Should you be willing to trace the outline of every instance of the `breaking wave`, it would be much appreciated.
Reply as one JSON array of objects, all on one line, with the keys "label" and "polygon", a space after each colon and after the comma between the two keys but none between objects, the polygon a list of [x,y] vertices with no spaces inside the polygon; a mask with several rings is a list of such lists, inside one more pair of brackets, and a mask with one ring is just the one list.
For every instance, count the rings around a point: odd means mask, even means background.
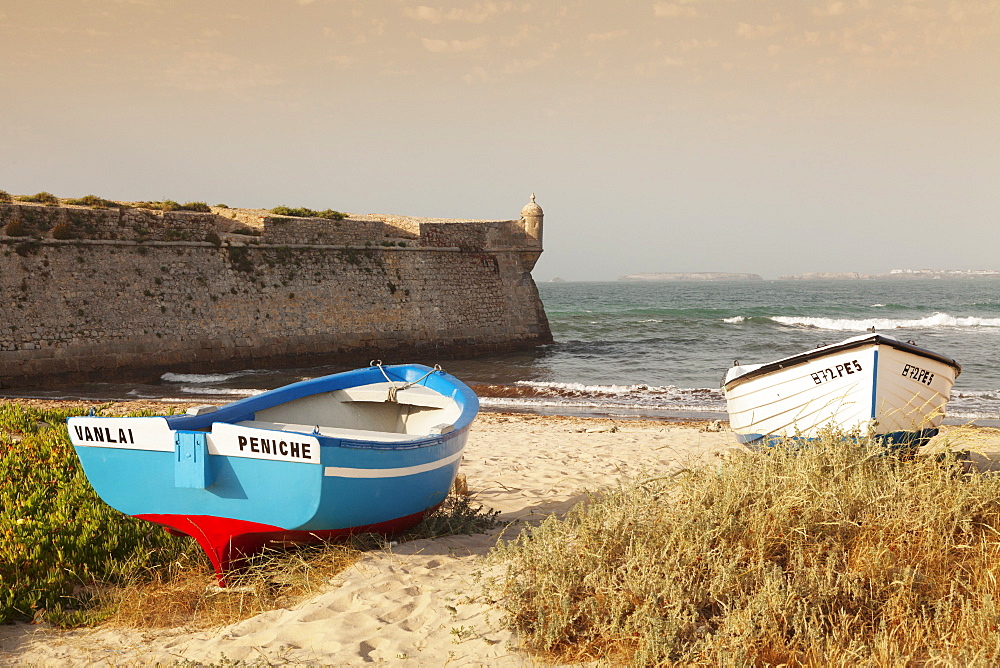
[{"label": "breaking wave", "polygon": [[236,378],[267,372],[263,372],[252,370],[246,370],[228,373],[200,374],[165,373],[160,378],[161,381],[171,383],[208,384],[225,382]]},{"label": "breaking wave", "polygon": [[243,397],[261,394],[266,390],[256,389],[220,388],[214,388],[183,386],[178,388],[180,392],[184,393],[202,395],[214,395]]},{"label": "breaking wave", "polygon": [[532,409],[536,408],[585,409],[589,412],[604,413],[616,410],[653,411],[725,412],[725,402],[722,394],[719,390],[701,388],[689,389],[670,386],[656,386],[644,384],[622,385],[594,385],[588,384],[527,381],[519,381],[511,385],[476,385],[472,388],[480,398],[483,407]]},{"label": "breaking wave", "polygon": [[872,327],[878,330],[888,330],[900,328],[966,328],[978,327],[983,328],[1000,327],[1000,318],[957,317],[944,313],[935,313],[927,317],[916,319],[893,319],[881,318],[859,319],[839,319],[816,317],[774,316],[769,319],[773,321],[787,326],[810,327],[818,329],[831,330],[863,331]]}]

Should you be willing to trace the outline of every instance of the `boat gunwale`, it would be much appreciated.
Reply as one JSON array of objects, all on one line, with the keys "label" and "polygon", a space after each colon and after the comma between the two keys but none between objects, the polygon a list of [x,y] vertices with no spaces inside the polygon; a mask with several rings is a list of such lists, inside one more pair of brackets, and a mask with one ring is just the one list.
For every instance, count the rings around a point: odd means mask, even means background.
[{"label": "boat gunwale", "polygon": [[962,367],[956,360],[913,344],[901,341],[895,338],[876,334],[864,337],[858,337],[835,344],[820,347],[764,364],[723,384],[723,390],[727,392],[758,377],[804,364],[811,361],[857,348],[883,345],[942,363],[955,369],[955,379],[961,374]]},{"label": "boat gunwale", "polygon": [[[163,416],[171,430],[195,431],[210,430],[214,423],[236,424],[241,421],[254,420],[258,411],[308,396],[384,381],[384,371],[394,377],[391,382],[406,383],[410,382],[430,389],[450,399],[459,407],[460,413],[453,423],[454,431],[441,435],[416,434],[414,440],[439,439],[468,429],[478,414],[479,402],[474,392],[461,380],[441,369],[413,363],[383,366],[379,372],[379,367],[371,366],[304,380],[219,406],[217,410],[197,415],[183,415]],[[447,387],[451,394],[441,392],[440,386]]]}]

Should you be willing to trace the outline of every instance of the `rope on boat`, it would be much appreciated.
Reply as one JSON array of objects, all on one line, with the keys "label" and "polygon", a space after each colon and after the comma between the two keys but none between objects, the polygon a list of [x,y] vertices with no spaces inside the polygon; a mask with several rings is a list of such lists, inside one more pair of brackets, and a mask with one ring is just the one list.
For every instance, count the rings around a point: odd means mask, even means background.
[{"label": "rope on boat", "polygon": [[370,366],[377,366],[389,384],[388,395],[385,402],[398,403],[397,398],[397,392],[418,384],[434,372],[443,372],[442,367],[437,364],[429,371],[419,378],[413,381],[399,385],[388,376],[383,367],[381,360],[371,360]]}]

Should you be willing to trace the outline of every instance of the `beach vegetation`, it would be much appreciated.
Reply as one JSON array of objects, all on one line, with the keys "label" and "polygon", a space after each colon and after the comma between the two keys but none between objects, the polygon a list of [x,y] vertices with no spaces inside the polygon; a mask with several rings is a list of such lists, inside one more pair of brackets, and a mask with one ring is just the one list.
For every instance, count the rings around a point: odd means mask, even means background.
[{"label": "beach vegetation", "polygon": [[315,211],[305,207],[292,208],[285,206],[279,206],[269,210],[272,214],[280,216],[314,218],[321,218],[338,221],[342,220],[347,217],[344,213],[328,209],[320,211]]},{"label": "beach vegetation", "polygon": [[24,202],[39,203],[51,206],[59,205],[59,199],[54,195],[45,191],[43,191],[32,195],[17,196],[16,200]]},{"label": "beach vegetation", "polygon": [[460,474],[456,484],[456,490],[446,498],[442,505],[407,533],[404,538],[409,539],[434,538],[453,535],[468,535],[485,533],[497,527],[501,523],[498,518],[500,511],[488,508],[477,502],[474,496],[465,489],[458,489],[466,484],[464,475]]},{"label": "beach vegetation", "polygon": [[529,650],[560,662],[598,661],[635,665],[996,665],[1000,659],[1000,560],[1000,477],[967,473],[953,454],[902,461],[877,445],[831,436],[809,447],[777,446],[770,455],[739,454],[710,465],[634,479],[590,498],[563,517],[552,516],[496,548],[491,558],[506,566],[504,573],[486,582],[486,590]]},{"label": "beach vegetation", "polygon": [[[207,558],[192,538],[170,535],[159,526],[121,514],[101,501],[89,484],[69,440],[65,419],[88,412],[85,408],[50,409],[3,401],[0,405],[0,624],[20,620],[46,621],[66,627],[103,623],[129,627],[211,627],[235,622],[272,609],[290,606],[328,587],[330,579],[360,559],[366,550],[389,546],[384,536],[358,535],[344,542],[271,549],[248,559],[239,570],[228,575],[229,587],[219,589]],[[496,512],[478,505],[465,492],[448,496],[440,508],[396,541],[485,531],[496,525]],[[97,414],[117,414],[107,405],[97,407]],[[146,411],[128,413],[137,416],[153,414]]]},{"label": "beach vegetation", "polygon": [[0,203],[11,203],[13,200],[12,196],[7,192],[3,190],[0,190]]},{"label": "beach vegetation", "polygon": [[84,620],[92,598],[87,589],[96,583],[122,582],[152,567],[171,563],[191,549],[191,541],[170,536],[156,526],[123,515],[103,503],[92,490],[69,441],[65,423],[67,416],[85,413],[84,409],[48,410],[5,402],[0,403],[0,582],[0,624],[16,620],[42,619],[72,625]]}]

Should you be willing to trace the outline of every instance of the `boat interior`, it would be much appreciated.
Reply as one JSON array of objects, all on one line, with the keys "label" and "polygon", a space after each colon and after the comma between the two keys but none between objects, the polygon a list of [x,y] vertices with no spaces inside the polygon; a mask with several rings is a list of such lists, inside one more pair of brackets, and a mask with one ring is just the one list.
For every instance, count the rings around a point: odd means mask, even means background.
[{"label": "boat interior", "polygon": [[304,397],[256,412],[254,419],[237,423],[247,427],[305,433],[317,433],[324,436],[382,442],[407,441],[429,435],[447,434],[455,429],[454,424],[461,414],[461,408],[455,400],[423,386],[415,385],[394,391],[389,382],[383,382],[320,393]]}]

